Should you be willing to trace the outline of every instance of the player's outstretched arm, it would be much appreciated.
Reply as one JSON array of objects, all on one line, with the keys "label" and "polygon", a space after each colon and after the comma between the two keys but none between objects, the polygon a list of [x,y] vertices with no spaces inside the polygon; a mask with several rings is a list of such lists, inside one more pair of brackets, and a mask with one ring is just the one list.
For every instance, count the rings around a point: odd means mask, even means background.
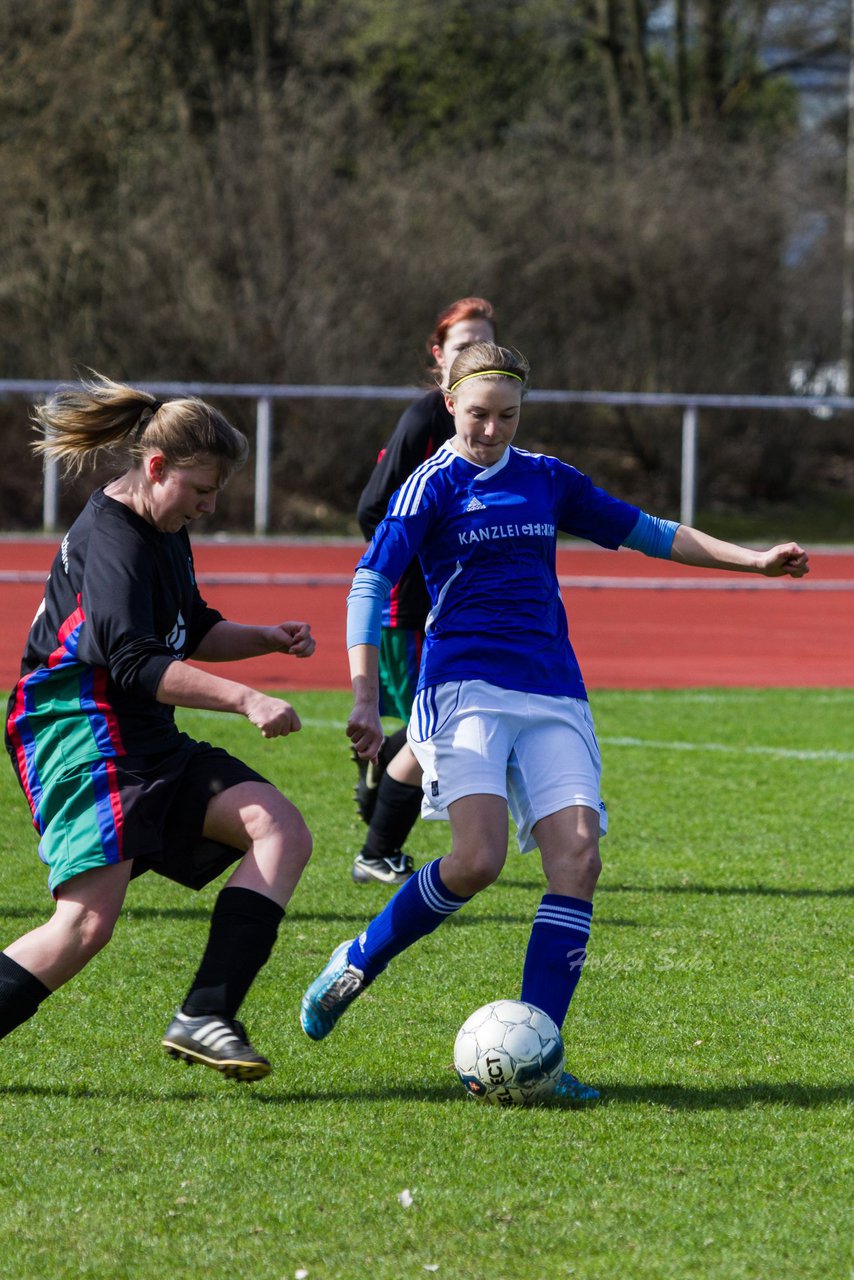
[{"label": "player's outstretched arm", "polygon": [[220,711],[243,715],[267,738],[285,736],[300,729],[301,722],[295,709],[283,699],[271,697],[238,682],[226,679],[176,660],[165,668],[156,692],[156,700],[164,704],[189,708]]},{"label": "player's outstretched arm", "polygon": [[687,525],[679,525],[672,544],[670,559],[676,562],[696,567],[715,568],[756,573],[772,577],[788,576],[800,578],[809,572],[808,555],[796,542],[789,542],[764,550],[751,549],[713,537]]},{"label": "player's outstretched arm", "polygon": [[300,658],[310,657],[314,653],[316,645],[308,622],[288,621],[272,625],[245,625],[224,620],[215,624],[205,636],[192,657],[200,661],[210,662],[231,661],[279,652]]}]

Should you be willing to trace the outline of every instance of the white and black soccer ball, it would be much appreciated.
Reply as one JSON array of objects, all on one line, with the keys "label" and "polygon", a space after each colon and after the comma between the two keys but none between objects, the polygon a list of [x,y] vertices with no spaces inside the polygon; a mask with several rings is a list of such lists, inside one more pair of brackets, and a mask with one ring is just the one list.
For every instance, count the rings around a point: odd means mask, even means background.
[{"label": "white and black soccer ball", "polygon": [[458,1032],[454,1047],[454,1065],[463,1086],[472,1097],[497,1105],[518,1105],[542,1101],[549,1096],[562,1074],[564,1062],[564,1048],[559,1028],[545,1012],[533,1005],[517,1000],[501,999],[481,1007],[468,1017]]}]

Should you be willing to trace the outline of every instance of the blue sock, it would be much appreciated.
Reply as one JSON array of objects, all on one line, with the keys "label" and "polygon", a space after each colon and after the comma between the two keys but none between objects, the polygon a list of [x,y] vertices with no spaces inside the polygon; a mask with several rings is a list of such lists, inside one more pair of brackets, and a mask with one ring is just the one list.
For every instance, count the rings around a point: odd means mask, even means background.
[{"label": "blue sock", "polygon": [[349,962],[363,972],[367,985],[382,971],[395,956],[437,928],[447,917],[466,903],[470,898],[460,897],[445,887],[439,874],[440,858],[422,867],[402,885],[383,910],[351,945],[348,955]]},{"label": "blue sock", "polygon": [[521,999],[544,1010],[560,1028],[564,1021],[586,957],[586,946],[589,936],[592,913],[592,903],[565,895],[545,894],[536,914],[528,945],[523,972]]}]

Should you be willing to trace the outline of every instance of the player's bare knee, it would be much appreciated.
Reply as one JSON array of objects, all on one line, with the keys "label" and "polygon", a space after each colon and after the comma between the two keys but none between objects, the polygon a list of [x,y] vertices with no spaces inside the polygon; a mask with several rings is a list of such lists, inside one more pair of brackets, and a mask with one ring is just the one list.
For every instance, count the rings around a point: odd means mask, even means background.
[{"label": "player's bare knee", "polygon": [[[504,859],[492,852],[483,850],[469,851],[456,850],[442,865],[442,878],[450,889],[465,896],[472,895],[489,887],[499,878]],[[449,878],[453,878],[454,884],[449,883]]]},{"label": "player's bare knee", "polygon": [[311,851],[311,835],[299,810],[284,796],[277,793],[273,799],[260,801],[244,811],[242,816],[246,834],[252,844],[279,840],[286,848],[293,849],[295,857],[300,849],[306,861]]},{"label": "player's bare knee", "polygon": [[472,892],[478,892],[489,887],[495,883],[498,877],[501,868],[497,868],[490,864],[483,864],[474,868],[471,876]]},{"label": "player's bare knee", "polygon": [[575,866],[575,873],[593,888],[602,873],[602,859],[599,855],[599,840],[588,840],[572,853],[572,862]]},{"label": "player's bare knee", "polygon": [[602,868],[602,863],[599,851],[598,842],[594,840],[580,848],[573,857],[575,875],[580,885],[591,895],[598,881]]},{"label": "player's bare knee", "polygon": [[547,859],[544,855],[543,864],[550,892],[592,898],[602,867],[597,838],[594,837],[571,848],[562,850],[557,857],[553,852]]},{"label": "player's bare knee", "polygon": [[587,875],[595,884],[598,880],[602,870],[602,862],[598,842],[595,842],[583,850],[581,857],[581,866]]},{"label": "player's bare knee", "polygon": [[87,909],[74,914],[73,919],[66,921],[66,926],[69,930],[79,955],[90,960],[111,941],[115,929],[116,918],[113,912],[103,912],[96,909]]},{"label": "player's bare knee", "polygon": [[306,866],[311,856],[313,848],[313,837],[302,816],[298,811],[294,809],[294,817],[286,836],[286,851],[290,860],[302,869]]},{"label": "player's bare knee", "polygon": [[255,843],[261,840],[279,846],[282,859],[293,867],[304,869],[310,858],[313,846],[312,836],[300,812],[290,802],[286,802],[286,806],[277,816],[270,815],[273,819],[256,837]]}]

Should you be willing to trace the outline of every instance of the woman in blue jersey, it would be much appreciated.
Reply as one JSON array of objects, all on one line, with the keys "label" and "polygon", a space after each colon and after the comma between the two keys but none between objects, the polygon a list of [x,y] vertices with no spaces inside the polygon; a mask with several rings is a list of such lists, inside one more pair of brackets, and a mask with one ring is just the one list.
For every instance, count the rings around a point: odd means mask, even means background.
[{"label": "woman in blue jersey", "polygon": [[[600,864],[599,841],[608,821],[600,796],[600,757],[579,665],[571,646],[554,563],[558,531],[615,549],[622,546],[694,566],[798,577],[808,572],[807,554],[794,542],[758,552],[712,538],[697,530],[653,517],[599,489],[582,473],[550,456],[531,454],[513,445],[529,371],[524,357],[487,342],[461,352],[449,372],[446,399],[457,433],[400,487],[358,566],[348,603],[348,643],[355,702],[346,730],[359,755],[373,758],[383,738],[377,708],[377,649],[382,601],[414,553],[419,555],[431,600],[418,687],[409,726],[409,742],[422,768],[425,814],[451,820],[452,852],[420,868],[357,939],[342,943],[302,999],[301,1023],[309,1037],[319,1040],[329,1033],[346,1008],[400,952],[428,933],[499,876],[507,854],[508,806],[517,824],[521,850],[539,848],[547,888],[536,913],[523,966],[520,998],[545,1010],[562,1027],[584,961]],[[577,1102],[595,1098],[599,1093],[566,1071],[555,1092]]]},{"label": "woman in blue jersey", "polygon": [[149,870],[197,890],[236,864],[217,899],[201,965],[162,1042],[168,1053],[245,1081],[267,1076],[271,1065],[252,1046],[235,1014],[272,949],[284,910],[311,852],[311,837],[297,808],[257,772],[220,749],[189,739],[174,723],[175,706],[233,712],[245,716],[268,739],[300,730],[299,716],[288,703],[185,663],[186,657],[215,663],[274,652],[309,658],[315,647],[308,624],[290,621],[272,625],[236,625],[205,604],[196,585],[187,526],[214,510],[218,491],[247,455],[247,440],[218,412],[195,398],[161,403],[148,393],[97,377],[57,393],[35,413],[45,438],[35,447],[76,470],[102,450],[123,452],[128,468],[91,497],[62,541],[26,644],[20,678],[9,699],[5,742],[31,810],[55,903],[52,919],[8,945],[0,955],[0,1038],[31,1017],[46,998],[78,973],[110,939],[132,877]]}]

